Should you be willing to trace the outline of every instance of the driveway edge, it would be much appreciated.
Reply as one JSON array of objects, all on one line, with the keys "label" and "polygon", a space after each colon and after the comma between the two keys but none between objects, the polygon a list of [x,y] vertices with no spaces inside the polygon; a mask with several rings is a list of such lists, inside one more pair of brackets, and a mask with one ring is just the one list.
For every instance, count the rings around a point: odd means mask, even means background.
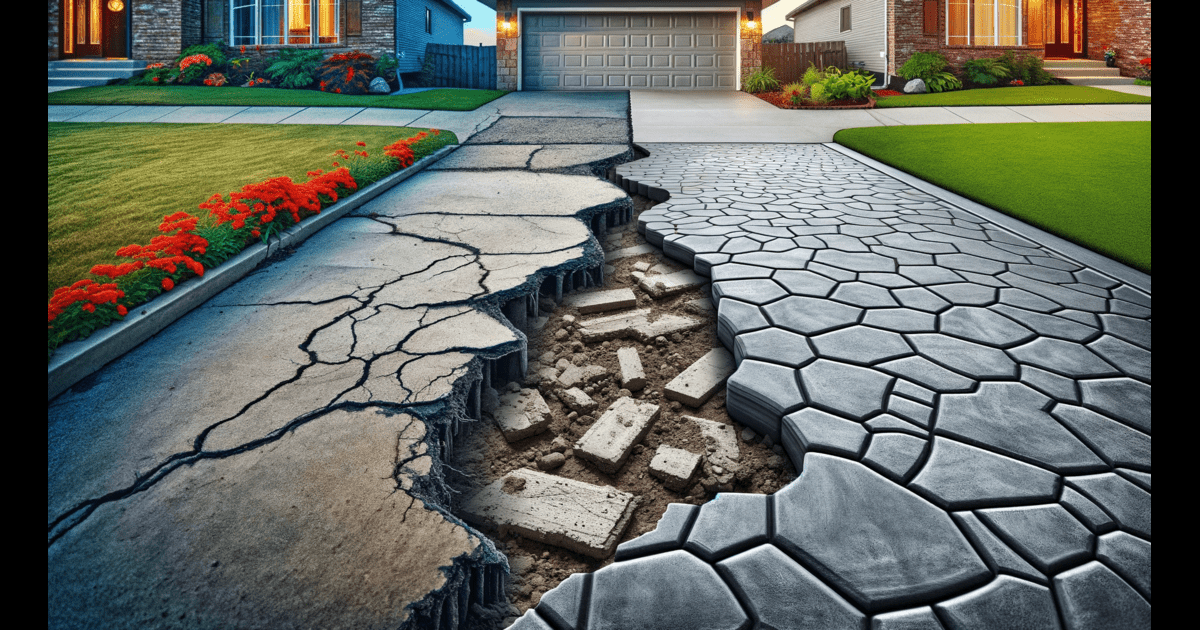
[{"label": "driveway edge", "polygon": [[448,145],[421,159],[411,166],[385,177],[285,231],[266,244],[256,243],[222,264],[207,271],[203,277],[190,278],[172,290],[136,308],[124,319],[94,333],[85,339],[68,343],[58,348],[48,366],[47,388],[49,401],[116,358],[126,353],[250,273],[262,262],[283,248],[296,246],[329,224],[438,161],[456,149],[460,145]]},{"label": "driveway edge", "polygon": [[1027,239],[1032,240],[1068,258],[1114,277],[1147,293],[1151,293],[1151,276],[1101,254],[1097,253],[1010,216],[969,199],[835,143],[823,143],[828,147],[881,172],[987,220]]}]

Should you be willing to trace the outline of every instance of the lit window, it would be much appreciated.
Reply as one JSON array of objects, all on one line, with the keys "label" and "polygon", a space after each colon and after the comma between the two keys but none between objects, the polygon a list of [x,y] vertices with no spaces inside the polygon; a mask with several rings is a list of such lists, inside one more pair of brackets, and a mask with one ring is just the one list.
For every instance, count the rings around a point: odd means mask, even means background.
[{"label": "lit window", "polygon": [[1012,46],[1021,45],[1020,28],[1020,0],[947,0],[947,45],[993,46]]},{"label": "lit window", "polygon": [[338,0],[234,0],[231,4],[231,38],[233,46],[254,45],[306,45],[332,43],[339,43]]}]

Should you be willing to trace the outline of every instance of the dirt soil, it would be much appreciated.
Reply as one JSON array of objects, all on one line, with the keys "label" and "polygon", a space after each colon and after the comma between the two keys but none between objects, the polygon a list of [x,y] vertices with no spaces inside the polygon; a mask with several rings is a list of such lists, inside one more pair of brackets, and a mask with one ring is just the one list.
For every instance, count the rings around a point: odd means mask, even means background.
[{"label": "dirt soil", "polygon": [[[555,417],[548,432],[509,444],[486,413],[482,422],[471,425],[457,438],[448,479],[459,501],[513,470],[521,467],[538,468],[538,461],[545,455],[557,451],[566,455],[565,463],[548,473],[599,485],[612,485],[641,499],[621,543],[653,530],[669,503],[702,504],[713,499],[718,491],[772,494],[797,477],[795,470],[780,445],[774,445],[755,435],[750,443],[743,439],[743,426],[734,422],[726,412],[724,388],[697,410],[663,398],[664,385],[714,347],[721,347],[716,334],[715,310],[702,315],[687,303],[707,296],[708,285],[655,301],[630,277],[636,263],[648,263],[668,273],[684,267],[663,257],[660,249],[655,253],[615,260],[616,272],[607,274],[605,286],[590,291],[631,287],[637,296],[637,308],[652,308],[652,320],[668,312],[706,320],[704,327],[645,344],[631,338],[584,345],[576,325],[581,320],[612,314],[619,311],[581,315],[563,304],[550,313],[546,326],[530,335],[528,387],[533,387],[535,371],[564,359],[578,366],[599,365],[609,371],[606,377],[582,389],[598,403],[597,411],[581,416],[563,405],[551,392],[561,386],[546,384],[538,386]],[[649,383],[632,397],[661,405],[661,416],[618,473],[610,476],[574,454],[570,447],[615,400],[629,392],[621,389],[617,350],[625,346],[637,349]],[[501,539],[496,531],[485,531],[510,560],[509,600],[523,613],[538,603],[542,595],[572,574],[592,572],[612,562],[612,558],[598,560],[514,535]],[[741,466],[731,483],[720,484],[706,460],[694,483],[682,493],[666,489],[647,469],[660,443],[705,455],[707,446],[694,423],[682,420],[683,414],[734,425],[739,444]],[[599,236],[606,252],[646,242],[636,231],[636,215],[655,204],[646,197],[634,196],[635,220],[609,232],[623,235],[608,242]],[[563,321],[565,316],[575,317],[575,325]],[[555,334],[562,329],[567,333],[556,341]]]}]

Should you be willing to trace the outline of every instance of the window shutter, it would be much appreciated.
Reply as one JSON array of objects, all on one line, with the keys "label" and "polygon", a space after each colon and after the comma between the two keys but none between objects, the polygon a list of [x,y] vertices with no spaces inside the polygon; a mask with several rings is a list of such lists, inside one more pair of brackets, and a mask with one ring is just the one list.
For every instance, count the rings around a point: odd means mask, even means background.
[{"label": "window shutter", "polygon": [[938,35],[937,25],[938,17],[938,0],[924,0],[924,14],[923,35]]},{"label": "window shutter", "polygon": [[343,0],[345,32],[346,36],[362,36],[361,6],[362,4],[361,0]]}]

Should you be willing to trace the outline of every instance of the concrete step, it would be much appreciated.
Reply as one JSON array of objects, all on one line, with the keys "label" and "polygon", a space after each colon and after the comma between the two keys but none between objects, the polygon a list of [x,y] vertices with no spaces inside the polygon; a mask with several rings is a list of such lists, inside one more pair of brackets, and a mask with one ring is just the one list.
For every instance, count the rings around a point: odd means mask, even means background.
[{"label": "concrete step", "polygon": [[87,78],[72,77],[70,78],[48,78],[48,87],[86,86],[101,86],[107,84],[111,77]]},{"label": "concrete step", "polygon": [[1135,79],[1130,77],[1110,76],[1086,76],[1082,77],[1071,77],[1067,78],[1070,84],[1075,85],[1130,85],[1134,84]]},{"label": "concrete step", "polygon": [[115,69],[119,70],[138,69],[144,69],[148,62],[137,60],[112,60],[90,59],[81,59],[79,60],[57,60],[48,62],[49,68],[54,69],[101,68]]},{"label": "concrete step", "polygon": [[1111,68],[1103,66],[1097,67],[1081,67],[1059,68],[1047,68],[1048,72],[1057,77],[1062,78],[1093,76],[1120,76],[1120,69],[1115,67]]},{"label": "concrete step", "polygon": [[1055,67],[1068,68],[1091,67],[1106,67],[1106,63],[1102,60],[1080,59],[1069,59],[1065,60],[1048,60],[1044,61],[1044,67],[1048,69]]}]

